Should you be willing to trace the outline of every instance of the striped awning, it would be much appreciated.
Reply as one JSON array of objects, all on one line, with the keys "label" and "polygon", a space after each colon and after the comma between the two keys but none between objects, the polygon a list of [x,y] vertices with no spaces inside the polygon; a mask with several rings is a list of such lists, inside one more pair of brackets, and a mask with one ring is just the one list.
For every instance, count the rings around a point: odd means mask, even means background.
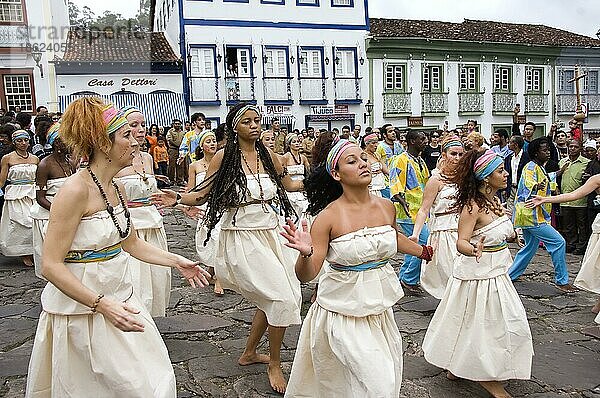
[{"label": "striped awning", "polygon": [[182,93],[176,93],[168,91],[157,91],[147,94],[140,94],[128,92],[122,93],[116,93],[109,95],[100,95],[93,92],[81,92],[59,97],[59,105],[62,113],[71,102],[79,98],[87,96],[96,96],[101,98],[106,102],[113,103],[116,107],[121,108],[129,105],[137,107],[144,113],[147,125],[156,124],[160,126],[170,126],[173,119],[187,120],[187,115],[184,97]]}]

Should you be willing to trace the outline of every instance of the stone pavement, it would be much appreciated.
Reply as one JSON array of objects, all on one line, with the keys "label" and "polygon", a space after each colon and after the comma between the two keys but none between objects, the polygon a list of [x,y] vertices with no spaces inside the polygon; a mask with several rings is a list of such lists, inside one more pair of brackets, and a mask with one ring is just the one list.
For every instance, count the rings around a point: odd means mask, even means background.
[{"label": "stone pavement", "polygon": [[[228,291],[224,297],[215,297],[211,288],[196,290],[186,286],[175,272],[168,317],[156,320],[169,350],[177,378],[179,397],[255,397],[276,396],[269,387],[264,365],[238,366],[237,359],[243,348],[255,308],[236,294]],[[584,292],[564,296],[551,285],[553,273],[549,256],[540,249],[524,277],[516,285],[526,307],[534,340],[533,378],[529,381],[509,381],[506,389],[516,397],[546,398],[563,397],[600,398],[600,341],[580,332],[593,324],[594,316],[590,310],[596,299],[594,295]],[[28,363],[40,309],[39,296],[44,283],[35,277],[33,270],[20,265],[16,260],[0,257],[0,397],[23,397]],[[487,393],[475,383],[464,381],[452,382],[446,379],[444,373],[424,360],[421,345],[427,326],[437,304],[436,300],[430,297],[417,298],[405,297],[395,307],[395,316],[404,341],[404,377],[401,396],[411,398],[488,397]],[[177,212],[166,212],[165,220],[171,251],[193,257],[195,224]],[[282,354],[284,371],[289,374],[300,327],[295,325],[287,330]],[[568,255],[571,278],[576,274],[583,256]],[[304,287],[304,315],[309,306],[310,288]],[[260,346],[263,352],[269,352],[265,338]]]}]

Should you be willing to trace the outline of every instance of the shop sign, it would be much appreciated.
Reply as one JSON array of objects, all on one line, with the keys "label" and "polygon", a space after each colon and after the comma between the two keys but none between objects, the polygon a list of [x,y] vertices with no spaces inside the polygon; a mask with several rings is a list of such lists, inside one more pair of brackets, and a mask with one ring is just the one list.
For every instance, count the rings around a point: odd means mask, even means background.
[{"label": "shop sign", "polygon": [[348,105],[316,105],[310,107],[312,115],[325,115],[344,114],[349,114],[349,109]]},{"label": "shop sign", "polygon": [[423,117],[421,116],[408,116],[407,119],[407,126],[410,127],[422,127],[423,125]]},{"label": "shop sign", "polygon": [[290,106],[282,105],[268,105],[266,106],[259,106],[260,111],[261,110],[262,115],[279,115],[290,114],[291,112],[291,108]]},{"label": "shop sign", "polygon": [[102,79],[95,78],[88,80],[87,85],[89,87],[112,87],[116,86],[115,80],[116,80],[120,88],[127,88],[133,86],[157,86],[157,79],[136,78],[128,77],[123,77],[119,79]]}]

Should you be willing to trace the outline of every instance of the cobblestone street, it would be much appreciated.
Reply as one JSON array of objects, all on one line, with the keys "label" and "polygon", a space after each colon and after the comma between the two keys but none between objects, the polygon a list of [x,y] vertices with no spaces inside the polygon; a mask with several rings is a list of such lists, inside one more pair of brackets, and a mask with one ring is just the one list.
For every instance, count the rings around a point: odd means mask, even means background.
[{"label": "cobblestone street", "polygon": [[[225,297],[215,297],[211,287],[199,291],[185,286],[179,275],[174,272],[171,302],[167,317],[156,320],[168,348],[175,369],[180,397],[251,397],[276,396],[270,389],[264,365],[238,366],[237,361],[247,337],[254,308],[237,294],[227,291]],[[553,269],[548,254],[540,250],[524,276],[516,285],[527,311],[534,340],[533,378],[529,381],[509,381],[506,389],[515,397],[574,397],[600,398],[600,340],[582,333],[583,329],[594,325],[594,315],[590,310],[596,299],[593,294],[582,292],[565,296],[552,286]],[[0,257],[0,397],[23,397],[28,363],[40,309],[39,298],[44,283],[35,277],[33,269],[26,268],[12,259]],[[442,370],[430,365],[424,360],[421,345],[426,329],[438,302],[431,297],[405,297],[395,307],[396,320],[402,334],[404,345],[404,377],[401,397],[488,397],[487,393],[475,383],[447,380]],[[178,212],[167,212],[165,218],[171,251],[193,257],[195,224]],[[283,349],[284,371],[289,374],[300,329],[299,325],[287,329]],[[575,277],[583,256],[568,255],[571,279]],[[305,286],[303,316],[309,305],[310,289]],[[261,352],[267,352],[267,342],[263,339]]]}]

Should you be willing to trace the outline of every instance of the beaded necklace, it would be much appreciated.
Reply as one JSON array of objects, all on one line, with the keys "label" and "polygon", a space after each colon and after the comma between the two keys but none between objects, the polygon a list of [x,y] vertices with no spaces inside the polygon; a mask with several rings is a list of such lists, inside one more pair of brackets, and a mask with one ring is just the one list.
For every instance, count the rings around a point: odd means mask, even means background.
[{"label": "beaded necklace", "polygon": [[109,214],[121,238],[124,239],[129,235],[131,224],[130,214],[123,197],[116,183],[112,180],[113,187],[117,193],[121,205],[124,209],[124,213],[126,220],[126,230],[123,232],[114,213],[114,208],[109,202],[106,194],[101,184],[94,173],[92,171],[90,166],[88,164],[87,169],[92,179],[98,188],[101,195],[104,201],[106,206],[106,210]]},{"label": "beaded necklace", "polygon": [[140,160],[142,167],[142,174],[137,171],[133,165],[131,166],[133,170],[138,176],[142,177],[142,179],[144,183],[148,183],[148,177],[145,171],[144,163],[143,160],[143,156],[140,150]]},{"label": "beaded necklace", "polygon": [[242,150],[240,150],[241,157],[244,162],[250,173],[256,180],[258,184],[259,188],[259,193],[260,201],[264,211],[268,213],[268,209],[266,206],[264,198],[264,193],[260,178],[260,158],[257,150],[256,153],[256,176],[250,167],[246,159]]}]

